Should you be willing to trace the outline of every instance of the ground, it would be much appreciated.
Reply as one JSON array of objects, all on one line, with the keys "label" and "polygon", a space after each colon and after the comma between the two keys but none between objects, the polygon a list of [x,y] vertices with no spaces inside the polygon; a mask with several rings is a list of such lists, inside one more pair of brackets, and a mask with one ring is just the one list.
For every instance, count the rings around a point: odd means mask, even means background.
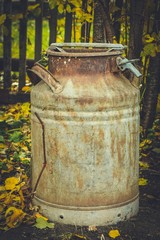
[{"label": "ground", "polygon": [[106,240],[113,239],[108,234],[111,229],[115,229],[119,230],[120,236],[116,237],[117,240],[160,240],[160,171],[158,171],[160,168],[160,156],[155,154],[151,152],[150,157],[145,157],[144,161],[149,163],[150,167],[148,168],[140,169],[140,176],[143,178],[148,179],[148,184],[140,187],[140,204],[139,211],[138,215],[124,222],[121,222],[115,225],[109,226],[97,227],[97,231],[89,231],[88,226],[84,227],[64,225],[56,223],[53,229],[45,228],[47,229],[39,229],[35,227],[26,225],[22,225],[14,229],[10,229],[9,231],[5,232],[1,232],[0,236],[0,240],[55,240],[53,239],[62,240]]}]

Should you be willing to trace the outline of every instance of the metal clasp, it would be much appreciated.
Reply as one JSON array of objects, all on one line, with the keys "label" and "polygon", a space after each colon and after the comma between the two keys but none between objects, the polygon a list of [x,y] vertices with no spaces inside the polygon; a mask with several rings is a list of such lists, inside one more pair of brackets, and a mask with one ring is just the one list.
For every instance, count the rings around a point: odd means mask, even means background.
[{"label": "metal clasp", "polygon": [[135,59],[129,60],[126,58],[117,57],[116,61],[117,63],[118,68],[122,71],[127,70],[125,69],[129,69],[135,76],[139,78],[139,77],[143,76],[142,75],[136,67],[135,68],[133,64],[132,63],[132,62],[139,61],[139,59]]}]

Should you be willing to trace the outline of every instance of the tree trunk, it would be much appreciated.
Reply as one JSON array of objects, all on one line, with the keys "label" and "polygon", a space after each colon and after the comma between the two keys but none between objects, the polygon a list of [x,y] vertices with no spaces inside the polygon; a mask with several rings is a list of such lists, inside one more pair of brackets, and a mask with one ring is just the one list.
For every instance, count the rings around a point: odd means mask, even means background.
[{"label": "tree trunk", "polygon": [[102,11],[103,11],[101,3],[97,0],[95,0],[94,18],[94,22],[93,23],[94,27],[93,36],[93,42],[98,42],[96,43],[105,42],[104,29],[104,22],[102,16]]},{"label": "tree trunk", "polygon": [[110,17],[109,12],[109,0],[96,0],[95,3],[94,21],[94,33],[93,38],[94,42],[108,42],[112,43],[113,41],[114,32]]},{"label": "tree trunk", "polygon": [[116,40],[118,43],[120,39],[120,26],[121,26],[120,22],[121,12],[122,12],[123,0],[116,0],[116,7],[117,7],[120,9],[116,11],[112,14],[113,20],[113,26],[115,34]]},{"label": "tree trunk", "polygon": [[[142,108],[141,115],[141,124],[145,132],[147,132],[147,129],[152,127],[155,118],[156,112],[157,103],[159,90],[160,82],[160,53],[159,51],[155,57],[151,57],[150,55],[150,60],[148,70],[148,74],[146,82],[146,90],[144,95]],[[154,28],[156,33],[158,34],[160,30],[160,5],[158,4],[158,0],[157,1],[155,4],[156,7],[159,6],[155,14]]]},{"label": "tree trunk", "polygon": [[134,1],[136,0],[131,0],[130,20],[130,24],[129,49],[128,57],[129,59],[138,58],[140,57],[140,55],[142,48],[142,38],[144,22],[144,12],[146,1],[147,0],[142,0]]},{"label": "tree trunk", "polygon": [[154,119],[155,119],[157,102],[158,96],[158,88],[160,84],[160,53],[157,53],[156,57],[150,57],[150,61],[148,71],[147,81],[146,84],[146,89],[143,100],[143,104],[141,114],[141,124],[145,132],[150,128],[152,127]]}]

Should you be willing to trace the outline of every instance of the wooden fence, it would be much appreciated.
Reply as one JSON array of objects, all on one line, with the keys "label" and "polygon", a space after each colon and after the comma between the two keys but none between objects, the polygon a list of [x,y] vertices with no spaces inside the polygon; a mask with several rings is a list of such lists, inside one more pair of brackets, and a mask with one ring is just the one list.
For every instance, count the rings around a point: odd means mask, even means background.
[{"label": "wooden fence", "polygon": [[[2,51],[0,58],[0,69],[1,73],[0,80],[1,85],[0,90],[0,103],[5,103],[21,101],[25,101],[29,99],[29,96],[26,94],[24,95],[21,90],[22,90],[26,83],[26,69],[32,67],[35,61],[41,59],[42,49],[43,25],[44,20],[48,22],[48,41],[47,45],[49,46],[51,42],[56,42],[58,33],[57,30],[58,19],[64,18],[64,39],[61,41],[67,42],[76,41],[74,34],[73,28],[75,28],[75,23],[76,19],[73,12],[59,13],[57,8],[51,9],[49,7],[48,1],[44,0],[0,0],[0,46]],[[27,31],[28,23],[31,19],[34,23],[33,31],[35,31],[34,55],[31,59],[27,59],[27,47],[29,36],[27,36]],[[12,36],[13,24],[15,21],[19,23],[16,26],[19,37],[19,40],[16,47],[19,51],[19,56],[16,58],[12,56],[12,52],[13,48],[12,43]],[[86,29],[90,29],[90,26],[83,23],[81,27],[81,41],[89,41],[90,31],[86,34]],[[18,72],[18,91],[13,93],[11,90],[12,82],[12,75],[13,71]]]}]

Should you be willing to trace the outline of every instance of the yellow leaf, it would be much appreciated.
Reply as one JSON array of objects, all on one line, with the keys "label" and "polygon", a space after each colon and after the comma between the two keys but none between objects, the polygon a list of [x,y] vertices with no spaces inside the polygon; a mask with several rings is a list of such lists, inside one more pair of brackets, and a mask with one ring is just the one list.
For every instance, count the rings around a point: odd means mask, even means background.
[{"label": "yellow leaf", "polygon": [[81,8],[77,7],[73,9],[73,12],[77,13],[76,14],[77,18],[81,18],[83,14],[83,12]]},{"label": "yellow leaf", "polygon": [[93,20],[93,18],[91,14],[84,14],[85,18],[86,21],[91,23]]},{"label": "yellow leaf", "polygon": [[6,211],[5,215],[6,219],[6,223],[8,227],[12,228],[16,227],[19,223],[21,223],[25,215],[26,215],[22,210],[15,207],[9,207]]},{"label": "yellow leaf", "polygon": [[113,43],[115,43],[116,45],[117,41],[115,35],[114,37],[113,35]]},{"label": "yellow leaf", "polygon": [[74,234],[72,235],[79,239],[86,239],[86,237],[78,234]]},{"label": "yellow leaf", "polygon": [[7,192],[3,192],[5,193],[1,193],[0,196],[0,201],[4,201],[4,200],[7,196]]},{"label": "yellow leaf", "polygon": [[70,0],[70,3],[74,5],[76,7],[81,7],[81,1],[75,0]]},{"label": "yellow leaf", "polygon": [[66,10],[69,14],[71,11],[71,6],[68,4],[67,3]]},{"label": "yellow leaf", "polygon": [[148,144],[149,146],[152,142],[152,141],[148,139],[143,140],[140,144],[140,148],[141,148]]},{"label": "yellow leaf", "polygon": [[26,92],[30,92],[31,88],[30,86],[24,86],[22,89],[22,91],[26,93]]},{"label": "yellow leaf", "polygon": [[119,230],[110,230],[108,235],[112,238],[114,239],[119,236],[120,236]]},{"label": "yellow leaf", "polygon": [[148,184],[148,180],[144,178],[139,178],[139,186],[144,186]]},{"label": "yellow leaf", "polygon": [[0,192],[2,192],[6,191],[5,187],[1,185],[0,188]]},{"label": "yellow leaf", "polygon": [[146,169],[149,168],[149,164],[147,162],[139,161],[140,168],[141,167]]},{"label": "yellow leaf", "polygon": [[91,12],[92,8],[89,4],[87,7],[87,10],[90,14]]},{"label": "yellow leaf", "polygon": [[3,149],[6,148],[4,149],[8,148],[6,144],[2,143],[0,143],[0,149]]},{"label": "yellow leaf", "polygon": [[39,213],[36,213],[35,216],[37,218],[42,218],[47,221],[49,219],[45,217]]},{"label": "yellow leaf", "polygon": [[36,5],[32,5],[28,6],[28,11],[32,11],[36,9],[38,7],[39,7],[40,4],[34,4]]},{"label": "yellow leaf", "polygon": [[63,4],[59,4],[58,9],[58,11],[61,15],[63,13],[64,9],[64,5]]},{"label": "yellow leaf", "polygon": [[145,41],[146,43],[150,43],[154,41],[155,39],[148,34],[146,34],[145,37]]},{"label": "yellow leaf", "polygon": [[19,120],[21,115],[20,112],[16,113],[14,116],[16,121],[18,121]]},{"label": "yellow leaf", "polygon": [[24,103],[21,105],[21,114],[25,117],[29,116],[30,112],[30,103],[28,102]]},{"label": "yellow leaf", "polygon": [[6,18],[6,14],[2,14],[0,17],[0,25],[1,25],[5,22]]},{"label": "yellow leaf", "polygon": [[5,207],[6,206],[0,205],[0,214],[4,211]]},{"label": "yellow leaf", "polygon": [[9,177],[11,178],[7,178],[5,181],[5,186],[6,190],[13,190],[20,181],[20,179],[15,177]]}]

